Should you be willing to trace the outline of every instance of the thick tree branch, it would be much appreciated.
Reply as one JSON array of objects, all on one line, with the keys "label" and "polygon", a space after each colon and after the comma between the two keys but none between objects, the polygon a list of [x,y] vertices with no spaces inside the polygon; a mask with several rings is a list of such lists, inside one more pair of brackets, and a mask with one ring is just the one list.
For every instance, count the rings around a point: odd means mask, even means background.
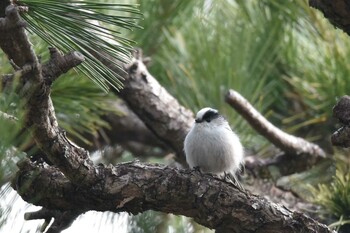
[{"label": "thick tree branch", "polygon": [[324,15],[334,26],[339,28],[341,29],[349,35],[350,35],[350,2],[347,0],[309,0],[309,5],[321,11]]},{"label": "thick tree branch", "polygon": [[94,186],[87,189],[79,189],[79,195],[76,195],[77,187],[63,176],[55,167],[37,167],[27,160],[18,165],[22,168],[12,186],[22,195],[23,199],[45,207],[49,209],[59,209],[63,211],[74,210],[78,212],[89,210],[121,212],[125,211],[135,214],[148,210],[153,210],[193,217],[195,221],[209,228],[215,229],[219,232],[264,233],[282,232],[287,233],[313,232],[321,233],[331,232],[326,226],[319,223],[301,213],[292,212],[284,207],[272,203],[263,198],[240,191],[234,185],[208,175],[204,175],[196,171],[182,170],[158,165],[142,164],[138,162],[131,162],[108,167],[100,166],[95,168],[101,176],[94,179]]},{"label": "thick tree branch", "polygon": [[285,152],[289,154],[293,154],[297,155],[304,154],[311,156],[324,158],[327,154],[317,145],[309,142],[301,138],[293,136],[284,132],[273,125],[268,121],[243,97],[237,92],[231,89],[227,94],[225,99],[227,103],[231,105],[237,112],[241,114],[254,129],[269,140],[272,143]]},{"label": "thick tree branch", "polygon": [[[135,56],[131,63],[125,67],[126,73],[119,73],[124,79],[123,83],[124,87],[120,92],[116,92],[117,95],[121,97],[146,125],[151,131],[168,145],[172,149],[176,152],[177,158],[182,164],[186,164],[183,148],[183,141],[190,128],[194,121],[193,113],[178,103],[178,101],[165,90],[159,83],[148,71],[143,62],[141,50],[135,50]],[[109,62],[100,54],[95,54],[101,62],[116,72],[119,72],[117,67]]]},{"label": "thick tree branch", "polygon": [[0,47],[16,65],[22,69],[27,66],[32,68],[21,77],[21,92],[23,97],[27,99],[26,106],[27,110],[25,120],[25,126],[31,131],[34,138],[41,150],[45,151],[51,162],[58,166],[65,175],[73,182],[83,185],[91,185],[83,182],[91,177],[96,175],[94,169],[88,169],[92,167],[92,162],[89,160],[87,151],[71,143],[66,137],[64,132],[59,129],[56,118],[50,95],[50,88],[45,78],[42,74],[42,70],[37,58],[25,33],[22,21],[15,7],[11,5],[6,8],[6,17],[0,19]]}]

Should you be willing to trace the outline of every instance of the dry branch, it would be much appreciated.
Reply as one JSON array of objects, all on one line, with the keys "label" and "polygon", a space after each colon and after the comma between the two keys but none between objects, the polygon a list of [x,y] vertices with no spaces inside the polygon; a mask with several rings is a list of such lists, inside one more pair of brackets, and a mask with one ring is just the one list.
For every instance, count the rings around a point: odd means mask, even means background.
[{"label": "dry branch", "polygon": [[50,210],[45,208],[41,208],[40,210],[33,212],[28,212],[24,215],[25,220],[39,220],[44,219],[45,221],[41,228],[41,232],[44,232],[50,223],[50,222],[53,218],[54,220],[52,224],[46,233],[60,233],[61,231],[70,227],[73,222],[73,221],[82,213],[75,210],[64,211],[56,210]]},{"label": "dry branch", "polygon": [[[301,213],[293,212],[282,206],[274,204],[261,197],[243,192],[232,184],[208,175],[204,175],[196,171],[183,170],[160,165],[131,162],[108,167],[102,166],[96,167],[100,176],[94,178],[95,185],[88,189],[79,189],[79,195],[76,194],[76,186],[67,179],[54,167],[39,167],[34,165],[27,160],[20,164],[21,170],[17,175],[16,181],[13,185],[25,200],[33,202],[37,205],[45,206],[49,209],[59,209],[64,212],[73,210],[80,213],[90,210],[120,212],[128,212],[136,214],[150,209],[167,213],[172,213],[191,217],[197,222],[207,227],[215,229],[219,232],[262,233],[298,233],[302,232],[315,233],[327,233],[331,232],[326,226],[317,222]],[[27,189],[20,188],[27,184]]]},{"label": "dry branch", "polygon": [[133,153],[134,155],[147,156],[144,154],[137,153],[141,147],[148,148],[160,148],[163,152],[170,151],[169,147],[150,131],[137,115],[129,109],[125,102],[119,99],[115,99],[109,103],[111,111],[101,117],[102,119],[108,123],[108,127],[99,128],[97,133],[93,135],[89,134],[85,134],[84,137],[91,143],[87,144],[77,138],[71,137],[77,143],[90,151],[94,151],[103,149],[107,146],[113,147],[119,145]]},{"label": "dry branch", "polygon": [[324,158],[326,155],[324,151],[317,145],[309,142],[303,139],[286,133],[281,130],[273,125],[256,110],[246,99],[237,92],[233,90],[229,90],[225,98],[226,102],[232,106],[238,113],[242,115],[247,122],[258,132],[266,138],[272,143],[276,146],[281,149],[288,154],[307,154],[311,156]]},{"label": "dry branch", "polygon": [[341,29],[350,36],[350,2],[347,0],[309,0],[309,5],[321,11],[328,20],[336,27]]}]

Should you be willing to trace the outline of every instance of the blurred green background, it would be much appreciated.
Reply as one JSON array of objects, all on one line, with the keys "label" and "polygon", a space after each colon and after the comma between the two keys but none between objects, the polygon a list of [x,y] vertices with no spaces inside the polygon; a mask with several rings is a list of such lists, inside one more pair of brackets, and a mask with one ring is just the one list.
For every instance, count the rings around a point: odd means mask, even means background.
[{"label": "blurred green background", "polygon": [[[134,46],[142,48],[145,55],[151,57],[150,72],[161,84],[185,106],[195,112],[203,107],[208,106],[218,109],[227,117],[232,127],[240,136],[249,154],[265,157],[273,156],[275,151],[267,141],[252,130],[242,118],[224,102],[223,96],[228,89],[235,89],[251,102],[258,110],[274,124],[287,132],[317,143],[330,154],[335,154],[335,163],[342,163],[342,168],[337,170],[338,179],[332,186],[321,187],[323,193],[331,193],[322,197],[315,195],[314,201],[323,205],[324,211],[334,219],[345,221],[350,220],[349,211],[335,211],[333,207],[338,205],[340,195],[342,209],[350,210],[350,197],[349,156],[347,150],[334,150],[329,143],[330,136],[336,129],[336,123],[332,118],[332,107],[341,96],[350,93],[350,44],[349,36],[336,29],[316,10],[309,7],[307,0],[140,0],[125,0],[118,3],[137,4],[143,19],[134,18],[142,28],[118,28],[114,25],[102,23],[108,28],[122,32],[118,36],[128,39],[126,47]],[[93,133],[100,127],[108,127],[100,117],[109,111],[108,102],[116,97],[108,93],[85,77],[81,72],[73,71],[56,81],[53,87],[52,96],[60,125],[70,133],[83,140],[86,133]],[[153,212],[149,212],[129,219],[129,232],[201,232],[208,231],[195,224],[190,220]],[[0,183],[5,184],[14,169],[14,164],[22,154],[16,152],[12,159],[8,159],[9,150],[15,144],[20,148],[16,130],[11,130],[6,122],[0,123],[0,138],[0,154],[1,160]],[[20,117],[19,104],[14,95],[3,93],[0,98],[0,110]],[[44,60],[48,57],[47,44],[35,35],[30,36],[37,54]],[[3,74],[11,72],[10,65],[0,50],[0,69]],[[11,221],[3,213],[0,223]],[[0,205],[0,211],[6,214],[9,210]],[[1,196],[9,192],[7,188],[2,188]],[[127,17],[133,14],[125,11],[122,15]],[[117,1],[111,0],[100,2],[113,3]],[[108,13],[110,9],[106,8],[100,10]],[[333,193],[338,193],[335,199]]]}]

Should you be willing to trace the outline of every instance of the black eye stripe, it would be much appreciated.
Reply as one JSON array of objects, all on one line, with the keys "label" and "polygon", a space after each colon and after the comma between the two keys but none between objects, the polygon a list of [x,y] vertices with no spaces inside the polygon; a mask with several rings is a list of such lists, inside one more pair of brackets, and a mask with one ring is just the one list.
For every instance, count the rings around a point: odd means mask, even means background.
[{"label": "black eye stripe", "polygon": [[208,122],[209,122],[214,119],[218,117],[219,117],[219,113],[216,111],[210,110],[208,111],[204,114],[202,119]]}]

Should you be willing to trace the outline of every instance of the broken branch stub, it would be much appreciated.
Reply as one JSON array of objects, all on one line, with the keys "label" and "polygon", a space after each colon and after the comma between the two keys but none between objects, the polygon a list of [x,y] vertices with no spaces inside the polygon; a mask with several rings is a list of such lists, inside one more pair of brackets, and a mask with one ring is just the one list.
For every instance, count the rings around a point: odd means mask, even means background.
[{"label": "broken branch stub", "polygon": [[331,137],[331,141],[334,146],[338,146],[346,148],[350,147],[350,96],[345,95],[341,98],[333,108],[333,117],[339,120],[339,121],[343,126],[333,133]]}]

